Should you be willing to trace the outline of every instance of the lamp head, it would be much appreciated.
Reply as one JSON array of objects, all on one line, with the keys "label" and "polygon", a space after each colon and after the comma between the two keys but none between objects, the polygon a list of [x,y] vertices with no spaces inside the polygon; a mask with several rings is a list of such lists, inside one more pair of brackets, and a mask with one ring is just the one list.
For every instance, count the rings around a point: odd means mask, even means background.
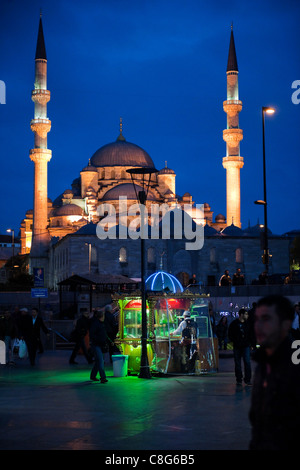
[{"label": "lamp head", "polygon": [[263,200],[257,200],[253,202],[255,203],[254,204],[260,205],[264,205],[267,203]]},{"label": "lamp head", "polygon": [[262,109],[264,113],[270,114],[274,114],[275,113],[275,109],[271,107],[263,107]]},{"label": "lamp head", "polygon": [[[141,168],[137,167],[139,168],[132,168],[127,170],[127,174],[128,172],[131,176],[132,182],[133,183],[136,194],[137,199],[141,204],[145,204],[147,198],[149,186],[150,185],[151,175],[158,172],[159,171],[155,168],[147,168],[143,167]],[[143,190],[137,193],[136,184],[139,186],[142,186]],[[139,177],[138,176],[138,175],[141,175],[142,179],[134,179]],[[148,178],[148,183],[146,180],[147,176]]]}]

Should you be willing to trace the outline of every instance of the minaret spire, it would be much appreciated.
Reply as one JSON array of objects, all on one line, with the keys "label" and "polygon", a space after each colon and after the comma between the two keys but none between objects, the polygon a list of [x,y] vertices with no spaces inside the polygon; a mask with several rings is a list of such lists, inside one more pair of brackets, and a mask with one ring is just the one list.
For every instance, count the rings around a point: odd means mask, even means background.
[{"label": "minaret spire", "polygon": [[243,131],[239,127],[239,114],[242,109],[242,103],[239,99],[238,80],[238,69],[235,45],[232,24],[231,25],[231,30],[227,68],[227,100],[223,102],[223,108],[227,115],[227,129],[223,131],[223,138],[226,143],[226,157],[223,158],[223,166],[226,170],[226,193],[227,215],[227,224],[233,219],[236,226],[241,227],[240,202],[240,170],[244,164],[243,159],[240,155],[240,142],[243,138]]},{"label": "minaret spire", "polygon": [[231,32],[229,50],[227,68],[227,72],[231,71],[235,71],[238,72],[238,67],[236,53],[234,38],[233,31],[233,24],[231,24]]},{"label": "minaret spire", "polygon": [[34,136],[34,148],[30,150],[30,158],[34,163],[34,198],[32,242],[30,256],[30,260],[31,268],[36,267],[44,267],[47,271],[47,250],[49,246],[50,236],[48,230],[48,202],[47,179],[47,165],[51,158],[52,152],[47,147],[47,135],[51,128],[51,122],[47,116],[47,104],[50,99],[50,92],[47,88],[47,61],[41,14],[40,15],[39,27],[36,50],[35,63],[35,76],[34,89],[32,92],[32,99],[34,103],[34,118],[30,123]]},{"label": "minaret spire", "polygon": [[42,15],[40,11],[40,17],[39,26],[37,43],[35,59],[42,59],[47,60],[45,44],[43,31],[42,20]]}]

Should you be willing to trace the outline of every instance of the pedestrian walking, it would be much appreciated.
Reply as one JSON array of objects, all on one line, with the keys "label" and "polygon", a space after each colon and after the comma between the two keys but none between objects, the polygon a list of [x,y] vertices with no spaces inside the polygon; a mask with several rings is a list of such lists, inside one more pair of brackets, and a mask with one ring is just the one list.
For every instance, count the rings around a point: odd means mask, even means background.
[{"label": "pedestrian walking", "polygon": [[257,340],[260,347],[255,351],[254,358],[257,364],[254,375],[250,412],[249,417],[252,429],[251,440],[249,446],[250,450],[283,450],[294,451],[298,448],[299,436],[300,408],[300,388],[299,351],[295,351],[290,332],[294,316],[293,306],[287,298],[277,295],[261,298],[257,304],[255,312],[255,331]]},{"label": "pedestrian walking", "polygon": [[250,349],[251,341],[249,331],[249,326],[247,322],[248,314],[245,309],[240,309],[238,313],[238,318],[232,321],[229,326],[228,333],[229,340],[233,343],[233,351],[235,367],[235,373],[236,381],[237,385],[242,385],[243,376],[242,365],[242,359],[244,366],[244,383],[247,385],[251,385],[251,375],[252,373],[251,368]]},{"label": "pedestrian walking", "polygon": [[49,334],[49,330],[44,323],[43,319],[39,315],[37,308],[33,308],[30,315],[27,308],[23,308],[20,310],[21,314],[19,324],[19,331],[20,339],[23,339],[25,342],[27,347],[29,359],[32,366],[35,365],[36,355],[39,344],[40,338],[41,329],[45,334]]},{"label": "pedestrian walking", "polygon": [[99,372],[101,384],[108,382],[104,366],[104,353],[108,351],[108,342],[111,342],[111,340],[108,336],[105,327],[105,315],[104,310],[96,309],[93,316],[90,327],[89,333],[91,346],[95,361],[92,369],[90,375],[90,379],[93,381],[99,381],[97,375]]},{"label": "pedestrian walking", "polygon": [[82,315],[77,319],[74,331],[72,333],[72,338],[75,342],[75,344],[69,360],[69,364],[79,364],[74,360],[81,349],[84,356],[89,364],[93,363],[91,354],[87,346],[86,339],[88,335],[90,323],[90,315],[88,311],[84,311]]},{"label": "pedestrian walking", "polygon": [[0,340],[2,340],[5,344],[5,360],[6,364],[12,364],[15,362],[13,362],[11,357],[12,341],[16,336],[16,328],[11,314],[10,311],[6,311],[1,315],[0,320]]}]

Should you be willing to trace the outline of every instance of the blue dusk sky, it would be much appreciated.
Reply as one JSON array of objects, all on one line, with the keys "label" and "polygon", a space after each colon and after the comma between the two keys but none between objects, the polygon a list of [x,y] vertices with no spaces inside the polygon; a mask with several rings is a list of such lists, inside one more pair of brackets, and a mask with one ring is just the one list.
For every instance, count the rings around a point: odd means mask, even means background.
[{"label": "blue dusk sky", "polygon": [[33,148],[34,138],[29,126],[35,109],[30,96],[34,82],[34,62],[39,20],[41,9],[48,63],[48,88],[52,94],[48,106],[48,116],[53,126],[48,136],[48,146],[52,151],[52,158],[48,165],[48,195],[53,200],[72,184],[97,149],[116,140],[119,134],[119,118],[123,118],[123,133],[127,141],[135,143],[147,151],[159,170],[166,164],[176,172],[176,193],[181,195],[189,191],[196,203],[209,203],[214,214],[226,214],[226,173],[221,160],[227,153],[222,134],[226,126],[226,115],[222,108],[226,96],[226,71],[230,38],[231,22],[233,26],[239,73],[239,96],[243,103],[239,121],[244,134],[239,153],[244,159],[244,167],[241,171],[241,212],[242,228],[263,222],[263,208],[254,204],[254,200],[263,199],[262,124],[261,106],[275,106],[276,114],[266,118],[266,158],[268,206],[268,225],[273,233],[280,234],[300,227],[299,215],[300,187],[300,105],[292,102],[292,93],[300,102],[300,92],[292,88],[293,81],[300,81],[300,63],[299,34],[300,2],[296,0],[231,1],[171,0],[50,0],[2,0],[0,7],[0,78],[6,85],[6,104],[0,104],[1,183],[0,188],[1,214],[0,233],[6,233],[6,228],[14,228],[16,235],[27,210],[33,208],[33,164],[29,157],[29,150]]}]

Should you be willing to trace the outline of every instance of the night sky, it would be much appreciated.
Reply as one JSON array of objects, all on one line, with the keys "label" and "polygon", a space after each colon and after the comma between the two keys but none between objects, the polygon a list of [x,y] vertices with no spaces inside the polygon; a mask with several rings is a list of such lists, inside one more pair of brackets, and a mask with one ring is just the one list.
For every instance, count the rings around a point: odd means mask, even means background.
[{"label": "night sky", "polygon": [[244,106],[239,120],[245,136],[240,145],[245,167],[241,170],[241,210],[242,228],[263,222],[263,208],[254,204],[254,200],[263,199],[262,131],[261,106],[275,106],[276,114],[266,118],[266,140],[268,223],[273,233],[280,234],[300,227],[299,215],[300,187],[300,105],[292,103],[292,83],[300,78],[299,24],[300,4],[299,0],[238,1],[114,0],[54,0],[50,1],[0,0],[0,79],[6,83],[6,104],[0,106],[1,183],[0,188],[1,213],[0,234],[6,233],[6,228],[14,228],[16,235],[27,210],[33,208],[33,164],[29,157],[29,150],[33,148],[34,136],[30,129],[30,121],[33,117],[34,107],[31,97],[34,81],[34,61],[40,12],[41,8],[48,63],[48,88],[51,92],[51,100],[48,104],[48,116],[53,126],[48,136],[48,146],[52,151],[52,158],[48,166],[48,195],[53,200],[70,186],[96,150],[106,144],[115,141],[119,134],[119,118],[123,117],[123,133],[127,141],[135,143],[147,151],[159,170],[166,164],[176,172],[176,190],[179,195],[190,192],[196,203],[209,203],[214,214],[226,214],[226,173],[221,161],[227,152],[222,133],[226,126],[226,115],[222,108],[226,96],[226,73],[231,23],[233,27],[239,71],[239,94]]}]

